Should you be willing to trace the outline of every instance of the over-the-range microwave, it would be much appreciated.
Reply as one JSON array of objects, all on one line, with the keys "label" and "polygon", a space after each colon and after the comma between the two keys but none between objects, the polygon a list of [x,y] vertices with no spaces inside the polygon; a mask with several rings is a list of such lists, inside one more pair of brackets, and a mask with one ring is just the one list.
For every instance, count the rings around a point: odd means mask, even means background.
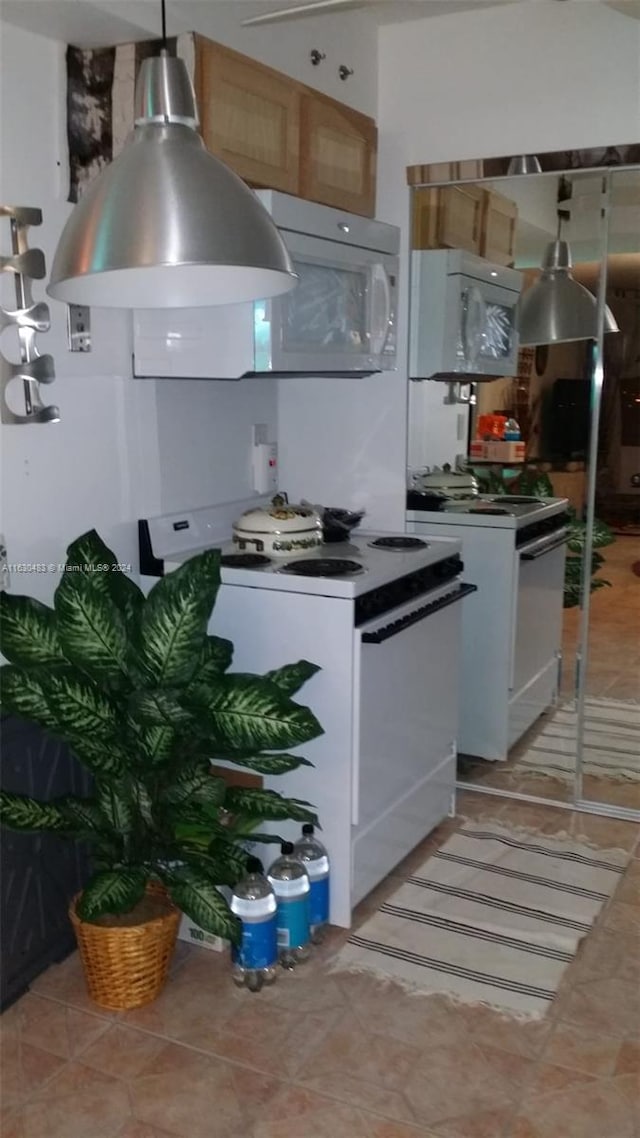
[{"label": "over-the-range microwave", "polygon": [[210,308],[169,310],[138,310],[134,313],[133,370],[135,376],[153,377],[230,379],[260,375],[366,375],[396,368],[396,307],[398,272],[399,229],[394,226],[347,213],[275,191],[257,191],[284,237],[300,280],[291,292],[269,300]]},{"label": "over-the-range microwave", "polygon": [[413,251],[411,265],[410,361],[409,375],[413,379],[487,379],[516,375],[519,341],[517,327],[517,309],[522,287],[522,273],[458,249]]}]

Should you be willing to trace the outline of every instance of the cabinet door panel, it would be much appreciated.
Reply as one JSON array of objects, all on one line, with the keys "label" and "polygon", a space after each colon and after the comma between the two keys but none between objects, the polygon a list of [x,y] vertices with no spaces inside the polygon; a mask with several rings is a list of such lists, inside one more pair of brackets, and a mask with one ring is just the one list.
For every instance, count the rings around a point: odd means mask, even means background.
[{"label": "cabinet door panel", "polygon": [[442,188],[439,193],[438,220],[438,243],[442,246],[452,248],[460,248],[476,254],[480,254],[480,242],[482,226],[483,200],[483,190],[475,185]]},{"label": "cabinet door panel", "polygon": [[373,120],[320,95],[305,94],[302,100],[301,163],[300,188],[303,197],[366,216],[373,216],[375,208],[375,181],[377,130]]},{"label": "cabinet door panel", "polygon": [[412,249],[429,249],[438,247],[437,221],[438,213],[439,189],[435,187],[420,187],[412,192]]},{"label": "cabinet door panel", "polygon": [[492,191],[486,191],[480,251],[482,256],[496,264],[513,265],[515,256],[515,241],[518,212],[517,205],[505,197]]},{"label": "cabinet door panel", "polygon": [[251,184],[296,193],[299,189],[300,90],[293,81],[254,61],[211,42],[198,40],[196,79],[203,139],[208,149],[221,158],[244,179]]}]

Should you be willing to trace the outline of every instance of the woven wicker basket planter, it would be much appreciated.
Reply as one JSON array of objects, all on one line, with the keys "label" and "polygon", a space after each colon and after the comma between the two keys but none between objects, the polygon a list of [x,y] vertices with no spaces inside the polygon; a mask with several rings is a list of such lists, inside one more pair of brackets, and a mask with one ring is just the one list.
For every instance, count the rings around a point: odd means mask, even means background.
[{"label": "woven wicker basket planter", "polygon": [[176,941],[181,912],[173,906],[164,890],[152,886],[146,892],[165,901],[167,911],[141,925],[110,927],[85,922],[78,917],[75,908],[78,897],[73,898],[69,913],[76,937],[90,996],[101,1007],[112,1010],[123,1010],[142,1006],[155,1000],[164,986]]}]

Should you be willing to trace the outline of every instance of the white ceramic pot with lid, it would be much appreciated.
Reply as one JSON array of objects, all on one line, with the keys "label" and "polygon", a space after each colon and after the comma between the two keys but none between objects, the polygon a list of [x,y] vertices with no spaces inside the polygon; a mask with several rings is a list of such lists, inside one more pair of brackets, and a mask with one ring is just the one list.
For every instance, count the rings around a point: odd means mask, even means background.
[{"label": "white ceramic pot with lid", "polygon": [[467,499],[478,495],[478,482],[472,472],[467,470],[454,469],[448,464],[444,464],[441,469],[437,467],[418,472],[414,477],[414,489],[432,492],[445,499]]},{"label": "white ceramic pot with lid", "polygon": [[320,514],[309,505],[289,504],[285,493],[280,493],[273,498],[270,504],[245,511],[233,525],[233,541],[239,550],[264,553],[268,556],[289,558],[293,555],[315,549],[323,543],[322,520]]}]

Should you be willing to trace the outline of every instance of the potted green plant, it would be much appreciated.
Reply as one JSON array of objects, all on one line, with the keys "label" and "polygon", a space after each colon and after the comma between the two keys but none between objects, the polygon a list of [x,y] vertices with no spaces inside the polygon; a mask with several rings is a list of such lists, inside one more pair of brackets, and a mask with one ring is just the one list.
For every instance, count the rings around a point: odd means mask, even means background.
[{"label": "potted green plant", "polygon": [[[564,590],[564,607],[568,608],[580,605],[586,546],[586,523],[578,519],[574,509],[570,507],[569,534],[567,544],[567,553]],[[610,581],[595,575],[604,563],[606,559],[597,551],[613,543],[616,539],[608,526],[599,519],[594,517],[590,573],[590,593],[605,587],[610,587]]]},{"label": "potted green plant", "polygon": [[[93,999],[107,1007],[137,1006],[152,999],[162,986],[174,944],[180,909],[206,930],[237,942],[240,928],[218,886],[234,884],[245,868],[245,835],[263,820],[317,821],[309,804],[266,789],[234,786],[211,772],[212,759],[226,761],[265,775],[277,775],[308,763],[303,757],[283,752],[323,733],[314,713],[291,698],[318,668],[304,660],[261,676],[229,672],[233,644],[206,631],[219,585],[219,554],[207,550],[157,582],[146,598],[94,530],[73,541],[51,608],[28,596],[0,594],[0,648],[8,663],[0,669],[2,710],[33,721],[65,741],[91,774],[95,791],[87,798],[68,796],[47,802],[4,792],[0,796],[0,823],[18,830],[49,830],[91,844],[93,874],[70,910]],[[252,832],[252,840],[275,841],[273,835]]]}]

